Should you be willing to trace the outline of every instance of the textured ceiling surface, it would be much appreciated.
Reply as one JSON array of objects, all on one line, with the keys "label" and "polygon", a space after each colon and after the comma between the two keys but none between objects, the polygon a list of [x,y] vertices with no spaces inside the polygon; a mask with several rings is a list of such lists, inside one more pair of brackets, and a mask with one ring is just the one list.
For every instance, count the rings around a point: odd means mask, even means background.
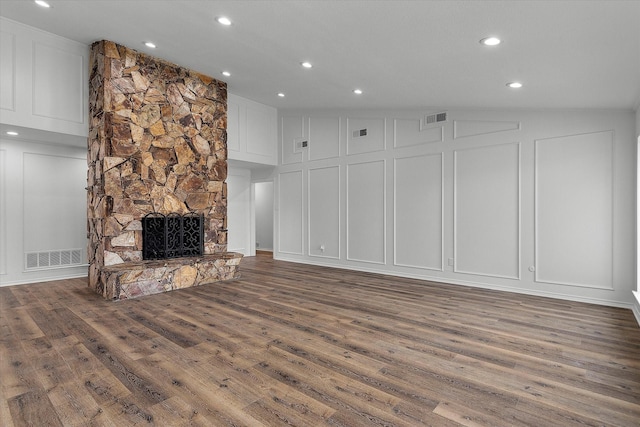
[{"label": "textured ceiling surface", "polygon": [[[283,109],[304,108],[595,108],[636,109],[640,101],[640,1],[348,1],[240,1],[50,0],[51,9],[41,9],[30,0],[0,0],[0,16],[87,44],[105,38],[229,82],[229,92]],[[477,41],[491,34],[504,40],[498,47],[485,47]],[[234,23],[229,28],[217,24],[214,18],[226,14]],[[516,79],[525,85],[518,91],[507,89],[505,84]],[[307,60],[315,65],[311,70],[301,68],[300,62]],[[149,39],[159,47],[152,50],[143,45]],[[358,97],[351,92],[356,86],[365,92]],[[232,77],[221,76],[222,69],[232,72]],[[276,96],[279,91],[287,94],[283,99]]]}]

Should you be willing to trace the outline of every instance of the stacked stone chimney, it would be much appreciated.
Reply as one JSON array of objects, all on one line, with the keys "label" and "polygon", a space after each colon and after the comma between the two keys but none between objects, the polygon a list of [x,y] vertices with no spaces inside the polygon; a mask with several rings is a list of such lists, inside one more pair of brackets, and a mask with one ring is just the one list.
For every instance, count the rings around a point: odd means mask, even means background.
[{"label": "stacked stone chimney", "polygon": [[[226,254],[226,229],[227,191],[225,182],[227,173],[226,151],[227,89],[225,83],[109,41],[100,41],[92,44],[90,60],[90,126],[88,142],[88,232],[89,286],[107,298],[119,299],[175,288],[172,283],[174,276],[184,276],[188,263],[176,261],[174,270],[166,263],[146,263],[142,261],[142,217],[149,213],[195,213],[204,215],[204,254],[217,259],[240,259]],[[235,268],[220,272],[202,271],[202,260],[196,260],[189,273],[194,283],[235,277]],[[135,291],[124,292],[122,285],[132,279],[132,272],[148,281],[150,275],[159,283],[152,292],[141,291],[139,283]]]}]

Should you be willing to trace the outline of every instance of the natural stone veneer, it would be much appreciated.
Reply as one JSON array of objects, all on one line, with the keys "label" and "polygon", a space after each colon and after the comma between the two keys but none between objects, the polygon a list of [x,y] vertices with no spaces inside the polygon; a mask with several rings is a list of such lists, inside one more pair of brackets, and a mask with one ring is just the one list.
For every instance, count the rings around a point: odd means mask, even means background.
[{"label": "natural stone veneer", "polygon": [[237,275],[237,267],[243,255],[236,253],[227,253],[210,256],[181,258],[172,259],[169,263],[165,260],[144,261],[140,263],[128,263],[109,266],[103,269],[101,275],[104,280],[103,296],[108,299],[118,300],[131,298],[211,283],[232,278]]},{"label": "natural stone veneer", "polygon": [[[113,299],[127,298],[236,277],[240,254],[226,254],[227,167],[226,156],[227,89],[225,83],[109,41],[100,41],[92,44],[90,60],[90,97],[89,102],[90,124],[88,143],[88,229],[89,286],[106,298]],[[204,257],[176,259],[150,262],[142,260],[142,216],[151,213],[195,213],[204,215]]]}]

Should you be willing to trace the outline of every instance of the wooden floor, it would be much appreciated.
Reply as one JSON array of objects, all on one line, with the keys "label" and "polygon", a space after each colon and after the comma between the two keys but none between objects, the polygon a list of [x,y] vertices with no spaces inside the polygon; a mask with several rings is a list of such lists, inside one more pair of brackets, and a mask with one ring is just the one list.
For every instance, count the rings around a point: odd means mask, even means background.
[{"label": "wooden floor", "polygon": [[105,301],[92,293],[81,279],[0,288],[0,426],[126,426],[131,425],[192,426],[379,426],[640,426],[640,330],[631,311],[522,295],[280,262],[263,256],[242,260],[242,279],[119,302]]}]

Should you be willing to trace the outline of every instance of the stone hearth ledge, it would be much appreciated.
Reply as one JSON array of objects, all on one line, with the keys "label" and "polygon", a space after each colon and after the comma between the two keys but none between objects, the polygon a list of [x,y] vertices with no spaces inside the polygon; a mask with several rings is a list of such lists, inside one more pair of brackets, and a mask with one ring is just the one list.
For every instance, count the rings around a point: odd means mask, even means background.
[{"label": "stone hearth ledge", "polygon": [[104,298],[114,300],[122,300],[160,293],[232,279],[240,277],[238,267],[243,256],[242,254],[233,252],[220,253],[195,257],[189,257],[121,263],[105,267],[101,272],[102,278],[100,282],[105,284],[101,292],[97,290]]}]

